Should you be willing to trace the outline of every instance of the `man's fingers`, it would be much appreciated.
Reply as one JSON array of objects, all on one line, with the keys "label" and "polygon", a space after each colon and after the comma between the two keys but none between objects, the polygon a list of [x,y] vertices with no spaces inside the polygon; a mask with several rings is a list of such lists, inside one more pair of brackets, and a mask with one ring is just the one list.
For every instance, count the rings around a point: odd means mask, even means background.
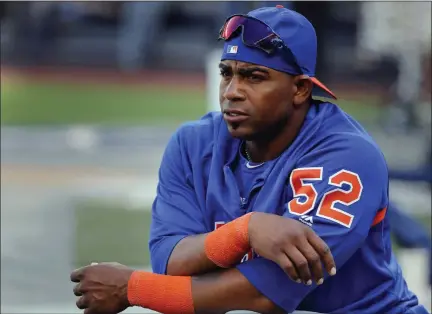
[{"label": "man's fingers", "polygon": [[73,282],[77,282],[76,283],[81,281],[86,267],[82,267],[82,268],[77,269],[72,272],[70,276],[70,280]]},{"label": "man's fingers", "polygon": [[301,280],[299,275],[295,267],[287,255],[283,252],[281,252],[280,256],[278,256],[277,262],[279,265],[285,272],[289,277],[290,279],[299,283],[301,283]]},{"label": "man's fingers", "polygon": [[287,255],[292,262],[296,268],[301,280],[302,280],[304,284],[311,285],[312,283],[312,279],[311,274],[309,268],[308,262],[301,252],[295,247],[291,247],[289,251],[290,252],[286,252]]},{"label": "man's fingers", "polygon": [[79,283],[74,287],[73,291],[76,297],[77,296],[83,296],[81,295],[85,292],[81,289],[81,283]]},{"label": "man's fingers", "polygon": [[313,278],[314,281],[319,285],[323,283],[324,277],[320,256],[311,245],[309,242],[305,241],[305,242],[298,246],[298,248],[303,255],[304,255],[308,262],[309,267],[312,272]]},{"label": "man's fingers", "polygon": [[88,301],[86,297],[86,295],[84,295],[79,298],[78,299],[76,302],[76,306],[80,309],[86,309],[88,306]]},{"label": "man's fingers", "polygon": [[328,273],[332,276],[336,274],[336,265],[330,249],[324,241],[313,232],[312,232],[310,237],[308,238],[309,242],[315,250],[320,256],[325,268]]}]

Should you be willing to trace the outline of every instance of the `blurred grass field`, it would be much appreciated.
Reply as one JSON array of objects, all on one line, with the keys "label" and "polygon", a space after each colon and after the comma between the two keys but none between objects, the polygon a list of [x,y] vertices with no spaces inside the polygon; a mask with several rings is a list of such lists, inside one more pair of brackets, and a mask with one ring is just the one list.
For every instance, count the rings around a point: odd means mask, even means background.
[{"label": "blurred grass field", "polygon": [[[206,112],[206,94],[203,88],[194,86],[184,87],[157,85],[93,84],[74,82],[69,83],[59,82],[34,81],[14,79],[2,79],[1,86],[1,122],[3,126],[10,125],[52,126],[76,124],[126,125],[159,125],[164,124],[175,125],[184,121],[198,118]],[[363,98],[351,99],[349,95],[340,95],[339,105],[350,114],[365,123],[375,122],[380,112],[377,97],[365,94]]]},{"label": "blurred grass field", "polygon": [[204,91],[193,89],[168,88],[163,86],[134,86],[70,83],[2,82],[1,90],[1,125],[29,125],[34,126],[41,125],[45,126],[78,124],[129,125],[146,125],[177,124],[189,119],[196,119],[205,112],[205,96]]},{"label": "blurred grass field", "polygon": [[74,264],[78,267],[86,265],[94,261],[116,261],[125,265],[145,267],[150,264],[148,244],[151,219],[150,208],[144,208],[141,210],[130,210],[123,204],[119,203],[115,204],[101,200],[78,203],[75,210],[76,232],[74,254],[75,259]]}]

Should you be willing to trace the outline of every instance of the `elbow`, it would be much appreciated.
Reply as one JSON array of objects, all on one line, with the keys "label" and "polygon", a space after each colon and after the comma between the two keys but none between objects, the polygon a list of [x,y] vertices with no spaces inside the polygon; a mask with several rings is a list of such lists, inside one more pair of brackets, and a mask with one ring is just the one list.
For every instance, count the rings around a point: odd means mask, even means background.
[{"label": "elbow", "polygon": [[178,242],[182,240],[177,237],[161,237],[161,238],[150,241],[149,250],[150,248],[150,256],[152,269],[154,273],[165,275],[179,276],[184,274],[185,265],[181,259],[177,258],[174,252]]},{"label": "elbow", "polygon": [[193,276],[203,274],[207,272],[206,267],[199,260],[195,255],[190,256],[187,254],[183,254],[184,252],[180,250],[175,250],[171,255],[167,263],[166,270],[166,275],[177,276]]},{"label": "elbow", "polygon": [[166,275],[175,276],[187,276],[192,275],[187,272],[185,266],[184,268],[184,264],[178,261],[174,258],[170,258],[167,264],[166,271]]}]

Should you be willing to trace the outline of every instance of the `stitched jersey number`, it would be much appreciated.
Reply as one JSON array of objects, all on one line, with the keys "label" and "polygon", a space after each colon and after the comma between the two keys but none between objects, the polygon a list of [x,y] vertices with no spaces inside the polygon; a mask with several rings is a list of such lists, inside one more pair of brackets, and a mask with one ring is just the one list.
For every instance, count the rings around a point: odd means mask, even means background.
[{"label": "stitched jersey number", "polygon": [[[335,189],[325,193],[318,205],[316,215],[320,217],[328,219],[344,226],[350,228],[353,220],[354,216],[336,207],[338,203],[349,206],[353,204],[359,200],[361,196],[363,188],[361,181],[358,175],[352,172],[345,170],[341,170],[329,177],[328,184],[336,187]],[[293,198],[288,204],[289,212],[296,215],[305,215],[314,209],[318,198],[317,192],[312,183],[307,183],[304,181],[313,181],[322,180],[323,167],[312,167],[310,168],[298,168],[293,170],[290,177],[290,185],[293,191]],[[342,190],[341,188],[343,184],[348,184],[350,187],[348,191]],[[303,201],[299,200],[303,197]]]}]

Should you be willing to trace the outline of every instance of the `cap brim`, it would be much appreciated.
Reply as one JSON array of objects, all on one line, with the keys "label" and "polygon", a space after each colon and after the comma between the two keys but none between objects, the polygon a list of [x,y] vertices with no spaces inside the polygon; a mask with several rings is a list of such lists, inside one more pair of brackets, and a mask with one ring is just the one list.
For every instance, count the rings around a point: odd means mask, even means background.
[{"label": "cap brim", "polygon": [[314,77],[310,77],[310,80],[313,82],[314,86],[312,91],[312,95],[329,98],[337,99],[336,95],[328,88],[316,78]]}]

